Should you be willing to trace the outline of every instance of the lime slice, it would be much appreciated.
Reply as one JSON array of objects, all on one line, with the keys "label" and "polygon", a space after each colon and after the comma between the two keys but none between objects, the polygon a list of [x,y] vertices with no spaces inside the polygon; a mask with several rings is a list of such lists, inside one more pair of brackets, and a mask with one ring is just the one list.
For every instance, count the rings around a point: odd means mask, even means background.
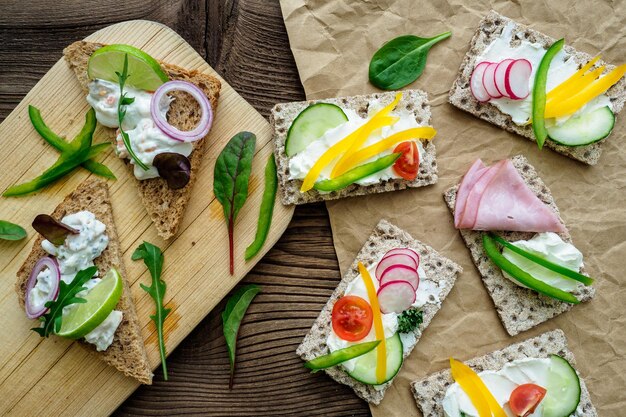
[{"label": "lime slice", "polygon": [[123,286],[122,277],[116,269],[111,268],[100,282],[93,287],[84,298],[87,303],[80,303],[75,305],[68,313],[63,316],[61,328],[57,335],[67,338],[76,339],[83,337],[100,325],[106,319],[116,306],[122,294]]},{"label": "lime slice", "polygon": [[123,72],[124,59],[127,54],[128,58],[128,72],[129,76],[126,83],[134,88],[151,91],[155,90],[161,85],[169,80],[167,75],[156,60],[146,53],[139,49],[128,45],[118,44],[114,44],[105,46],[93,52],[89,60],[87,72],[90,79],[101,79],[114,82],[118,82],[117,72]]}]

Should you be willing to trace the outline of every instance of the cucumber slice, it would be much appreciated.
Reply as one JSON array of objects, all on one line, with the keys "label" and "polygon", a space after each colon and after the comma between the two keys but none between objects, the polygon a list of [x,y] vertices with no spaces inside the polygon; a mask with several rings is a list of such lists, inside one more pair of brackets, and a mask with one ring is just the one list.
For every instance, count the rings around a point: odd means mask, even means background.
[{"label": "cucumber slice", "polygon": [[547,126],[547,129],[550,139],[559,144],[566,146],[584,146],[601,140],[607,137],[611,132],[614,126],[615,120],[615,116],[609,107],[605,106],[588,113],[584,113],[579,116],[571,118],[561,125]]},{"label": "cucumber slice", "polygon": [[398,332],[386,339],[387,361],[387,373],[384,382],[378,382],[376,376],[377,354],[377,348],[357,358],[354,370],[347,373],[356,380],[368,385],[379,385],[392,379],[398,372],[403,362],[403,345]]},{"label": "cucumber slice", "polygon": [[285,148],[286,156],[291,156],[305,149],[309,144],[323,136],[325,132],[342,124],[348,121],[348,118],[342,109],[336,105],[328,103],[318,103],[309,106],[298,115],[292,123],[288,131]]},{"label": "cucumber slice", "polygon": [[557,355],[550,355],[551,362],[548,377],[547,391],[546,395],[542,401],[543,411],[543,417],[567,417],[574,414],[580,402],[581,392],[580,381],[576,371],[565,359]]}]

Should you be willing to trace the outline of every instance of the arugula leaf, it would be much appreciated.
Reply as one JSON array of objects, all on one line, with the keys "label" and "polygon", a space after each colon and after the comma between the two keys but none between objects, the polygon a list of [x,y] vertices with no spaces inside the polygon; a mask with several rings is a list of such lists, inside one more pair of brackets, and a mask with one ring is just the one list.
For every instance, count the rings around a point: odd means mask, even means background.
[{"label": "arugula leaf", "polygon": [[0,239],[7,240],[15,241],[23,239],[27,236],[25,229],[18,225],[7,221],[0,220]]},{"label": "arugula leaf", "polygon": [[227,224],[229,236],[230,266],[230,274],[234,275],[234,223],[239,211],[247,199],[249,180],[256,141],[256,136],[249,132],[239,132],[229,141],[216,160],[214,171],[214,195],[222,205]]},{"label": "arugula leaf", "polygon": [[235,291],[228,301],[225,309],[222,314],[223,326],[223,331],[228,351],[230,364],[230,372],[229,389],[232,389],[234,376],[236,347],[237,337],[241,322],[249,306],[253,299],[262,289],[258,286],[253,284],[241,287]]},{"label": "arugula leaf", "polygon": [[36,332],[41,336],[45,337],[58,332],[61,327],[63,310],[66,306],[77,303],[84,303],[87,301],[76,294],[87,289],[83,285],[94,276],[97,271],[97,267],[93,266],[78,272],[70,284],[65,283],[62,279],[59,283],[59,292],[56,300],[49,301],[44,305],[49,308],[47,313],[39,318],[44,324],[40,327],[30,329]]},{"label": "arugula leaf", "polygon": [[154,321],[157,331],[161,359],[164,377],[165,382],[168,380],[168,376],[166,364],[166,350],[163,332],[163,328],[164,322],[171,310],[170,308],[165,308],[164,303],[164,298],[166,290],[166,283],[161,279],[161,275],[164,258],[162,251],[156,246],[150,243],[144,241],[135,251],[130,259],[135,260],[143,259],[152,277],[152,283],[150,287],[140,283],[141,288],[149,294],[154,299],[156,306],[156,312],[149,317]]},{"label": "arugula leaf", "polygon": [[398,317],[398,333],[408,333],[412,331],[421,325],[423,321],[423,311],[413,308],[401,313]]}]

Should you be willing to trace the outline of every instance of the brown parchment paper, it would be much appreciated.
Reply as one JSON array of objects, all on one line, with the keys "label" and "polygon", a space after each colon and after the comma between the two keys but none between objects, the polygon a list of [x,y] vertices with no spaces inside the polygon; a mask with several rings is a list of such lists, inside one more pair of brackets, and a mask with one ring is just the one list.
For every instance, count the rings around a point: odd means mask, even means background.
[{"label": "brown parchment paper", "polygon": [[[481,17],[492,9],[556,38],[563,37],[576,48],[592,54],[601,53],[608,62],[619,64],[626,62],[626,2],[544,0],[517,2],[492,1],[398,0],[280,0],[296,64],[308,98],[313,99],[377,91],[367,79],[369,59],[386,40],[406,33],[427,37],[452,29],[453,37],[432,47],[423,76],[408,87],[427,90],[433,107],[432,125],[439,131],[436,140],[440,178],[438,184],[426,188],[347,199],[328,203],[336,251],[342,271],[346,269],[378,221],[386,218],[463,266],[464,272],[379,406],[371,406],[373,416],[411,416],[419,414],[409,388],[409,382],[446,367],[449,356],[465,360],[558,327],[564,330],[577,359],[578,369],[588,384],[594,404],[602,416],[624,416],[626,403],[626,149],[624,115],[619,116],[613,133],[604,145],[604,152],[598,165],[589,167],[546,149],[540,152],[533,143],[497,128],[447,104],[447,95]],[[458,181],[478,156],[487,163],[518,154],[524,154],[536,168],[552,192],[577,246],[583,252],[587,270],[596,278],[597,295],[594,300],[516,337],[508,337],[492,304],[442,198],[443,191]]]}]

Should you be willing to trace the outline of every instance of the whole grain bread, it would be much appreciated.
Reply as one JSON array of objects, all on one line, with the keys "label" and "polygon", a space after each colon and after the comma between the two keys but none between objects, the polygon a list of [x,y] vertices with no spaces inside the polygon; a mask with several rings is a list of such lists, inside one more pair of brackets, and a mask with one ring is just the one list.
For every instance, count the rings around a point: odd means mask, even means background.
[{"label": "whole grain bread", "polygon": [[[388,250],[398,247],[408,247],[414,249],[420,256],[420,264],[427,276],[421,278],[437,282],[440,289],[440,304],[427,303],[422,309],[423,313],[423,323],[409,335],[415,341],[405,346],[404,359],[409,355],[419,340],[422,334],[440,308],[443,302],[455,283],[457,275],[462,272],[462,268],[452,261],[442,256],[432,248],[412,238],[409,234],[385,220],[381,220],[358,254],[354,262],[338,285],[313,325],[311,329],[297,349],[297,353],[304,360],[308,360],[330,353],[326,342],[331,330],[331,315],[334,304],[344,293],[348,284],[358,276],[358,261],[362,262],[367,268],[379,261]],[[379,404],[393,380],[376,388],[357,381],[348,375],[341,367],[337,366],[324,370],[328,375],[338,382],[347,385],[353,389],[357,395],[370,403]]]},{"label": "whole grain bread", "polygon": [[[347,197],[371,194],[427,186],[437,182],[436,148],[432,141],[421,141],[425,151],[421,157],[418,177],[414,180],[394,179],[367,186],[353,184],[341,190],[327,193],[321,193],[313,189],[305,193],[300,192],[302,180],[289,180],[289,158],[285,152],[285,145],[289,128],[297,116],[307,107],[316,103],[332,103],[344,108],[353,110],[363,117],[367,116],[370,103],[375,100],[380,100],[382,104],[390,104],[394,99],[397,92],[388,92],[365,95],[277,104],[272,110],[270,116],[270,123],[273,129],[274,151],[276,160],[281,200],[284,205],[303,204]],[[423,90],[404,90],[402,98],[396,107],[398,111],[406,110],[413,114],[418,124],[426,126],[430,124],[431,113],[427,95]]]},{"label": "whole grain bread", "polygon": [[[482,245],[483,232],[461,229],[460,233],[470,251],[471,256],[494,303],[498,314],[505,328],[510,335],[516,335],[556,316],[572,308],[572,304],[550,298],[533,290],[518,286],[503,276],[502,272],[488,257]],[[546,204],[556,213],[562,223],[557,206],[548,188],[539,177],[533,166],[529,164],[526,158],[520,155],[512,158],[512,162],[529,188]],[[536,233],[500,231],[496,233],[508,241],[525,240],[532,238]],[[591,300],[596,292],[594,288],[580,285],[575,295],[584,302]],[[444,194],[444,199],[453,215],[458,185],[448,189]],[[566,242],[571,242],[569,231],[558,235]]]},{"label": "whole grain bread", "polygon": [[[98,220],[105,224],[109,242],[107,247],[94,262],[101,276],[114,266],[120,273],[123,279],[123,293],[115,309],[123,311],[123,319],[115,333],[113,343],[105,351],[97,352],[94,345],[80,340],[80,344],[108,364],[113,366],[126,375],[134,378],[144,384],[151,384],[153,375],[148,360],[134,303],[126,277],[126,273],[117,232],[114,222],[108,187],[105,182],[95,179],[88,179],[62,201],[50,215],[60,221],[65,215],[84,210],[92,211]],[[20,305],[24,307],[26,286],[29,275],[37,261],[48,254],[40,247],[44,237],[38,235],[31,252],[17,274],[16,290]]]},{"label": "whole grain bread", "polygon": [[[169,188],[166,181],[160,177],[146,180],[137,180],[133,173],[133,165],[126,159],[126,164],[137,186],[146,209],[162,238],[169,239],[175,235],[180,225],[195,182],[204,153],[206,137],[194,142],[194,148],[189,158],[191,165],[191,177],[189,182],[184,188],[175,190]],[[220,81],[216,78],[198,71],[188,71],[177,66],[161,62],[161,67],[169,76],[170,80],[182,80],[190,82],[200,87],[209,99],[214,113],[216,112],[221,85]],[[200,120],[201,113],[198,103],[189,95],[179,92],[175,92],[170,95],[174,98],[167,116],[169,123],[181,130],[191,130]],[[74,71],[79,82],[83,89],[87,91],[89,80],[87,73],[87,64],[92,53],[104,45],[85,41],[77,41],[64,49],[64,56],[70,68]],[[102,128],[109,140],[115,143],[116,136],[116,129]]]},{"label": "whole grain bread", "polygon": [[[557,329],[538,336],[493,352],[464,362],[477,372],[488,370],[498,371],[507,363],[516,360],[527,358],[546,358],[553,354],[559,355],[567,360],[575,368],[575,359],[573,354],[567,347],[567,341],[562,330]],[[449,369],[431,375],[421,380],[415,381],[410,385],[418,406],[424,417],[443,417],[442,402],[448,387],[454,382]],[[577,411],[571,416],[582,417],[597,417],[597,412],[591,401],[590,395],[584,380],[580,377],[581,393],[581,398]]]},{"label": "whole grain bread", "polygon": [[[503,30],[508,23],[514,24],[511,42],[512,46],[523,40],[540,43],[546,49],[553,43],[555,39],[514,21],[491,10],[481,21],[459,70],[458,76],[454,82],[449,93],[449,102],[458,108],[510,132],[515,133],[532,141],[536,141],[531,125],[521,126],[514,123],[509,115],[502,113],[492,104],[478,102],[472,94],[470,88],[470,80],[473,70],[477,63],[477,59],[494,40],[501,35]],[[548,139],[545,145],[557,152],[590,165],[596,165],[601,155],[603,140],[586,146],[574,147],[568,147],[559,145]],[[609,89],[606,94],[610,98],[615,115],[623,109],[626,98],[626,78],[622,78],[619,82]],[[586,53],[577,51],[573,47],[566,45],[564,49],[567,58],[571,57],[577,63],[579,68],[590,60],[592,56]],[[616,67],[599,60],[594,67],[606,66],[605,73]]]}]

